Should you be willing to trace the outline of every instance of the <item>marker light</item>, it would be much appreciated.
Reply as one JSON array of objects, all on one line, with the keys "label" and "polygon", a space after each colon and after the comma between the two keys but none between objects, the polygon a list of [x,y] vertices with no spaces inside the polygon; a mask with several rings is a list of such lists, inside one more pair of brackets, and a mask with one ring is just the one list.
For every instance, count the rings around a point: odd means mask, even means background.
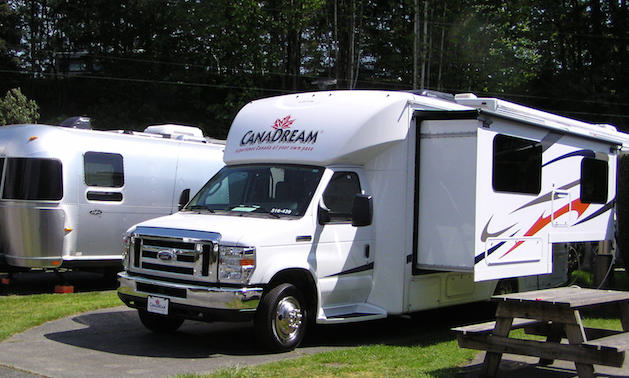
[{"label": "marker light", "polygon": [[29,142],[36,140],[38,137],[37,136],[33,136],[29,138]]}]

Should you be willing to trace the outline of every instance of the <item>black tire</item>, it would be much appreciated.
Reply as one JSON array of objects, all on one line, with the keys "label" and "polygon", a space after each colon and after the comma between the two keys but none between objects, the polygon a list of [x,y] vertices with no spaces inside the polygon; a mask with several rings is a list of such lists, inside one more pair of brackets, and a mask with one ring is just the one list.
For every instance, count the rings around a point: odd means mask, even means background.
[{"label": "black tire", "polygon": [[308,320],[308,312],[302,294],[297,287],[291,284],[285,283],[275,287],[266,294],[262,299],[256,312],[254,324],[258,343],[259,343],[268,350],[276,352],[290,351],[296,348],[302,341],[306,331]]},{"label": "black tire", "polygon": [[494,294],[495,295],[502,295],[512,293],[517,293],[518,291],[518,283],[517,279],[513,278],[515,279],[503,279],[499,281],[495,289]]},{"label": "black tire", "polygon": [[145,310],[138,310],[139,317],[143,325],[148,329],[154,332],[159,333],[169,333],[174,332],[181,326],[185,319],[175,317],[162,315],[158,314],[150,313]]}]

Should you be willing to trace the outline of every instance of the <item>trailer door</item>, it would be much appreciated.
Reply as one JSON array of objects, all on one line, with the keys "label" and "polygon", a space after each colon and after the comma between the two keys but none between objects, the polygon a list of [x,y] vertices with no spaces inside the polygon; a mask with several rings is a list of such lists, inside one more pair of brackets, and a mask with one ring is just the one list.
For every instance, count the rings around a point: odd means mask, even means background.
[{"label": "trailer door", "polygon": [[79,229],[77,244],[77,249],[81,254],[81,258],[101,258],[109,255],[112,259],[117,254],[121,244],[122,232],[125,225],[120,215],[124,209],[125,198],[123,190],[125,183],[123,155],[116,153],[87,151],[83,157],[83,174],[81,178],[79,198]]}]

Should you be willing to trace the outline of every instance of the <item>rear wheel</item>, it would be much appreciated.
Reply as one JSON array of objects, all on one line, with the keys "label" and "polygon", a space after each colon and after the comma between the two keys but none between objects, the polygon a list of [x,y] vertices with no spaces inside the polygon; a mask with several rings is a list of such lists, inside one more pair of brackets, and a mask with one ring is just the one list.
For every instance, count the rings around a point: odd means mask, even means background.
[{"label": "rear wheel", "polygon": [[300,344],[305,334],[308,315],[302,293],[292,284],[285,283],[277,286],[267,293],[262,299],[256,312],[255,323],[256,335],[259,343],[268,349],[275,351],[287,351],[292,350]]},{"label": "rear wheel", "polygon": [[139,317],[143,325],[148,329],[154,332],[159,333],[168,333],[176,331],[180,327],[184,321],[184,319],[147,312],[146,310],[138,310]]}]

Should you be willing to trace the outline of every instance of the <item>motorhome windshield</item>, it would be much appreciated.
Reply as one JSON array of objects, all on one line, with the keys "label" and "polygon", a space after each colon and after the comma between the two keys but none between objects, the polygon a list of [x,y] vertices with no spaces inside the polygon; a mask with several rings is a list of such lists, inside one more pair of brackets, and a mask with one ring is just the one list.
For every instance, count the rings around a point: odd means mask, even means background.
[{"label": "motorhome windshield", "polygon": [[246,214],[269,214],[274,217],[289,216],[302,216],[306,209],[322,176],[324,169],[320,167],[281,165],[247,165],[225,167],[212,178],[189,203],[184,210],[191,211],[205,210],[213,213]]},{"label": "motorhome windshield", "polygon": [[39,158],[6,158],[4,185],[2,198],[16,200],[42,200],[46,201],[59,200],[63,197],[62,170],[62,166],[60,161],[55,159]]}]

